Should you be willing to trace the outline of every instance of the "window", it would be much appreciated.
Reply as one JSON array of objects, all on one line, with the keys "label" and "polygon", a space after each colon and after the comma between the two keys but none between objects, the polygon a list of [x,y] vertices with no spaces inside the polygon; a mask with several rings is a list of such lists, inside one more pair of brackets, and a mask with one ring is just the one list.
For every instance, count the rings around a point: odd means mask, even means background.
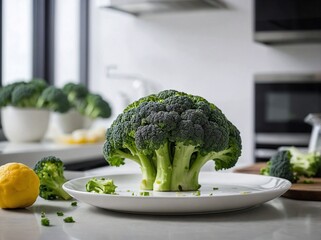
[{"label": "window", "polygon": [[5,85],[20,80],[28,80],[34,78],[43,78],[50,84],[60,87],[65,83],[70,81],[83,83],[88,86],[88,37],[89,5],[88,0],[0,0],[0,14],[1,24],[0,33],[1,37],[0,46],[0,85]]}]

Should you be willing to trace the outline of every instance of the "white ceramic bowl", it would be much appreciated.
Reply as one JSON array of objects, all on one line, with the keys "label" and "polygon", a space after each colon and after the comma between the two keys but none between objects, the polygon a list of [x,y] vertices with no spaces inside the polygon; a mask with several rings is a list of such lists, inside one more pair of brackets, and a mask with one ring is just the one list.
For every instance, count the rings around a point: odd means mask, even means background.
[{"label": "white ceramic bowl", "polygon": [[7,139],[11,142],[28,142],[41,141],[45,135],[47,131],[49,122],[50,113],[48,110],[32,108],[20,108],[8,106],[1,110],[1,117],[3,128],[3,132]]},{"label": "white ceramic bowl", "polygon": [[90,128],[91,125],[93,120],[81,115],[80,113],[73,109],[65,113],[54,113],[54,119],[56,120],[57,126],[61,132],[66,133],[71,133],[76,130],[81,129],[86,129]]}]

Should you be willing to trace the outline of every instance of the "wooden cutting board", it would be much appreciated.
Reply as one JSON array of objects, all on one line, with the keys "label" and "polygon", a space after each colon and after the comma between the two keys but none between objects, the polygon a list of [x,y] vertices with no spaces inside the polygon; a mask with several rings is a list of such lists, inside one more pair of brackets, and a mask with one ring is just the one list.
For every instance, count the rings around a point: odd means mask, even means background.
[{"label": "wooden cutting board", "polygon": [[[321,178],[312,178],[310,179],[314,182],[310,184],[303,184],[301,179],[298,183],[293,184],[291,188],[285,193],[281,196],[288,198],[300,200],[317,201],[321,201]],[[266,163],[256,163],[256,164],[246,167],[235,169],[235,171],[233,172],[242,173],[255,174],[259,174],[261,168],[266,166]]]}]

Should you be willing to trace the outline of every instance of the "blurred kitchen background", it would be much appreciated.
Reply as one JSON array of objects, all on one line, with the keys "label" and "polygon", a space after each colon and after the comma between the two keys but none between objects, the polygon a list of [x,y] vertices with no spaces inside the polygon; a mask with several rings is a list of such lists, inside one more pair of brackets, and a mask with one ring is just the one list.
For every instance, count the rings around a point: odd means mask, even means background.
[{"label": "blurred kitchen background", "polygon": [[271,153],[280,146],[289,145],[307,147],[310,138],[311,126],[304,122],[305,115],[321,111],[321,0],[315,0],[222,0],[218,1],[186,0],[161,1],[155,0],[141,1],[135,0],[1,0],[1,84],[5,85],[18,80],[39,77],[58,87],[62,86],[67,82],[83,83],[91,90],[100,94],[110,102],[114,110],[112,118],[95,123],[107,127],[126,103],[146,94],[166,89],[174,89],[197,95],[201,95],[221,108],[225,114],[240,130],[243,142],[243,151],[239,164],[248,164],[258,161],[265,161]]}]

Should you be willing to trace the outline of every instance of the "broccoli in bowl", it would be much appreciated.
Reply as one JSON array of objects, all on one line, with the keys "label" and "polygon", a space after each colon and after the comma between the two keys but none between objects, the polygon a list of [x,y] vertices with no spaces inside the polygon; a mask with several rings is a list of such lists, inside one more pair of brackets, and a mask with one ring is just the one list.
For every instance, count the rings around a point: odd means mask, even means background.
[{"label": "broccoli in bowl", "polygon": [[132,103],[118,116],[107,130],[105,143],[103,149],[104,157],[111,166],[122,166],[127,158],[139,164],[142,172],[142,179],[140,188],[144,190],[165,191],[193,191],[200,188],[198,180],[200,170],[206,162],[214,160],[216,170],[227,169],[233,167],[241,154],[241,139],[239,130],[227,119],[220,109],[200,96],[196,96],[173,90],[164,90],[164,91],[144,97]]}]

